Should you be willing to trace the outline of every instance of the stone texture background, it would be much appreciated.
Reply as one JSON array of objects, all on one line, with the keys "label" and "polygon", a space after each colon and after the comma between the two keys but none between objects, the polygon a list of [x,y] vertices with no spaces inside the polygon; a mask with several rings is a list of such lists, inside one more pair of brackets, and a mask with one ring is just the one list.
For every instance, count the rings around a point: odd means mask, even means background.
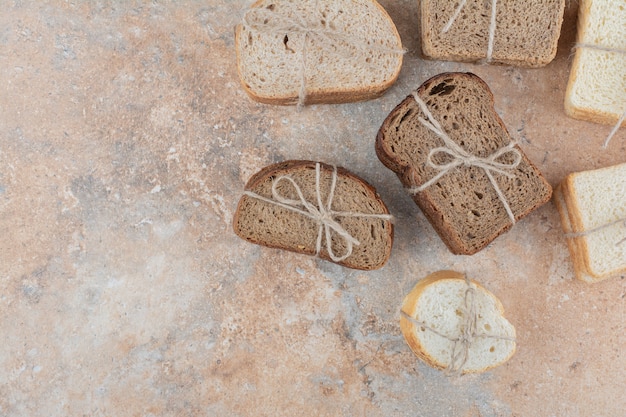
[{"label": "stone texture background", "polygon": [[[617,133],[608,152],[599,148],[611,127],[568,119],[562,107],[575,32],[577,2],[568,2],[558,57],[544,69],[522,69],[422,60],[419,50],[415,1],[381,1],[396,23],[408,51],[399,80],[381,99],[362,103],[312,106],[301,110],[252,103],[238,84],[232,32],[250,1],[207,0],[174,2],[135,2],[6,1],[0,16],[0,382],[0,416],[218,416],[622,416],[625,408],[626,282],[623,277],[592,285],[576,281],[554,205],[545,205],[473,257],[451,255],[392,174],[375,158],[374,139],[379,125],[395,105],[428,77],[444,71],[472,71],[482,77],[494,91],[497,108],[512,135],[554,186],[569,172],[625,162],[626,128]],[[231,233],[231,217],[248,176],[267,164],[293,158],[318,160],[343,165],[376,186],[398,220],[392,258],[382,270],[371,272],[351,271],[327,262],[248,244]],[[449,379],[418,361],[405,344],[398,326],[401,299],[419,279],[438,269],[462,270],[497,294],[518,332],[518,353],[506,364],[486,374]]]}]

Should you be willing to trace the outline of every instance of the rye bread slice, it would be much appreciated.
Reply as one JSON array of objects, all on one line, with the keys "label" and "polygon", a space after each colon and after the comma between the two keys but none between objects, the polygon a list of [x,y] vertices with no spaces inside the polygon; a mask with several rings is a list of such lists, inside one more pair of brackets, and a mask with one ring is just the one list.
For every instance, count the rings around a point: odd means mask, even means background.
[{"label": "rye bread slice", "polygon": [[[553,60],[556,54],[564,12],[565,0],[498,0],[495,4],[495,29],[493,35],[491,63],[531,67],[539,67],[544,66]],[[422,52],[426,57],[434,59],[470,62],[484,60],[487,56],[490,34],[493,1],[475,0],[460,1],[440,0],[420,0],[418,10],[421,35]],[[454,21],[449,25],[450,20],[461,5],[461,10]]]},{"label": "rye bread slice", "polygon": [[[271,165],[254,174],[246,185],[244,194],[240,200],[234,216],[233,227],[236,234],[247,241],[261,245],[319,257],[350,268],[365,270],[377,269],[383,266],[390,256],[393,238],[393,227],[389,211],[372,186],[362,179],[342,168],[312,161],[292,160]],[[308,212],[301,199],[315,207],[310,210],[319,210],[318,194],[316,186],[319,171],[319,195],[323,207],[327,207],[328,198],[331,192],[335,167],[336,171],[336,182],[330,207],[335,214],[329,216],[339,227],[326,229],[320,222],[298,211]],[[282,206],[273,192],[273,186],[280,197],[293,200],[291,204],[296,210]],[[342,236],[339,228],[343,229],[349,236],[357,241],[349,251],[349,237]],[[302,191],[299,197],[295,184]],[[318,238],[321,245],[318,251]],[[332,254],[328,249],[329,241]]]},{"label": "rye bread slice", "polygon": [[[470,155],[486,159],[500,150],[510,147],[519,153],[519,163],[515,168],[504,170],[507,175],[492,171],[491,175],[509,206],[516,221],[520,219],[549,200],[552,192],[550,185],[517,145],[513,145],[505,126],[495,110],[493,96],[487,85],[476,75],[469,73],[443,73],[428,80],[417,89],[416,93],[454,143]],[[481,250],[500,235],[511,228],[512,221],[485,169],[478,166],[460,164],[420,192],[414,193],[412,197],[448,247],[453,253],[471,255]],[[402,183],[409,189],[422,186],[442,172],[427,164],[430,151],[443,146],[445,142],[419,120],[425,117],[412,94],[397,106],[384,121],[377,135],[376,152],[382,163],[397,174]],[[439,152],[432,157],[433,162],[440,164],[452,162],[451,157]],[[510,164],[516,159],[510,152],[498,157],[495,162]]]},{"label": "rye bread slice", "polygon": [[238,71],[243,88],[252,99],[264,103],[280,105],[353,102],[375,98],[383,94],[396,80],[399,75],[403,58],[401,39],[392,20],[383,7],[374,0],[258,0],[247,10],[242,23],[235,28],[235,43]]}]

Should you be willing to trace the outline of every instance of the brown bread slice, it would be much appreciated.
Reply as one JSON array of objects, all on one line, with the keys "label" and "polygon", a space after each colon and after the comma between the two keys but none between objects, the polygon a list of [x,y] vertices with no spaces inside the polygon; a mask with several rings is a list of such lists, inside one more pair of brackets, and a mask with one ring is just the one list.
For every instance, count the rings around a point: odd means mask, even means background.
[{"label": "brown bread slice", "polygon": [[400,37],[392,20],[383,7],[374,0],[258,0],[247,11],[242,23],[235,28],[235,44],[239,77],[245,90],[252,99],[265,103],[277,105],[351,102],[375,98],[383,94],[397,79],[402,65],[403,50]]},{"label": "brown bread slice", "polygon": [[[444,73],[427,80],[416,92],[451,140],[471,155],[485,158],[510,145],[520,153],[520,165],[507,171],[511,178],[497,172],[491,173],[517,221],[550,199],[552,189],[539,171],[517,146],[511,145],[511,139],[503,123],[495,111],[493,96],[487,85],[476,75],[469,73]],[[445,243],[453,253],[470,255],[479,251],[512,226],[512,222],[503,203],[489,179],[485,169],[477,166],[465,166],[461,164],[448,172],[422,191],[414,194],[413,198]],[[404,185],[410,189],[425,184],[441,172],[426,164],[430,150],[444,146],[444,141],[419,121],[424,115],[412,95],[401,102],[384,121],[377,135],[376,152],[382,163],[397,174]],[[439,153],[432,158],[435,163],[451,162],[451,157]],[[513,155],[506,154],[497,159],[498,162],[513,163]]]},{"label": "brown bread slice", "polygon": [[[293,200],[300,200],[293,182],[300,188],[304,200],[318,208],[318,194],[316,190],[316,164],[319,164],[319,194],[322,200],[322,205],[326,205],[331,188],[334,167],[311,161],[292,160],[271,165],[256,173],[248,182],[234,216],[233,227],[236,234],[242,238],[253,243],[315,256],[320,226],[317,221],[276,203],[276,199],[272,192],[273,183],[281,197]],[[388,209],[371,185],[341,167],[337,167],[336,184],[331,206],[333,212],[345,212],[332,217],[352,237],[359,242],[352,247],[352,253],[346,258],[335,263],[357,269],[370,270],[382,267],[390,256],[393,238],[393,226]],[[330,231],[331,251],[339,258],[348,253],[348,241],[336,231]],[[334,261],[328,250],[325,232],[322,230],[321,246],[318,256],[323,259]],[[303,209],[298,203],[298,208]]]},{"label": "brown bread slice", "polygon": [[[492,63],[496,63],[528,67],[541,67],[552,61],[556,54],[564,12],[565,0],[497,0],[496,5],[496,16],[493,46]],[[492,1],[474,0],[467,0],[461,12],[445,33],[444,29],[455,13],[461,1],[441,0],[420,0],[418,9],[421,32],[422,51],[425,56],[434,59],[471,62],[485,59],[487,55],[492,12]]]}]

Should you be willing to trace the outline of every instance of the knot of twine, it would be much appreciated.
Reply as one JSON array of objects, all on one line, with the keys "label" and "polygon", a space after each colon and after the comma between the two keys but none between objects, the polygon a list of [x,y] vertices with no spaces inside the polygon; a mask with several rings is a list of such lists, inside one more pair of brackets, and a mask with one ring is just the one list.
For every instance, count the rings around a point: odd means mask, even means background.
[{"label": "knot of twine", "polygon": [[[335,262],[341,262],[350,256],[353,251],[353,246],[361,244],[335,219],[339,217],[350,217],[373,218],[392,221],[394,216],[383,214],[370,214],[351,212],[333,211],[332,206],[337,180],[337,167],[333,166],[330,190],[325,205],[322,200],[320,183],[321,169],[320,163],[316,163],[316,182],[315,186],[317,205],[313,204],[306,200],[300,187],[293,178],[287,175],[281,176],[275,179],[272,184],[272,198],[267,198],[250,191],[245,191],[244,194],[268,203],[276,205],[299,214],[315,221],[318,226],[315,255],[318,256],[322,248],[322,243],[324,236],[326,249],[330,258]],[[292,185],[299,199],[290,199],[280,194],[278,187],[282,181],[287,181]],[[333,232],[343,239],[346,245],[346,252],[340,256],[334,253],[332,246],[332,236]]]},{"label": "knot of twine", "polygon": [[337,44],[342,42],[353,47],[363,54],[369,51],[377,51],[390,54],[405,54],[405,50],[372,45],[368,44],[367,40],[348,35],[329,26],[331,20],[322,15],[322,26],[314,27],[308,25],[298,14],[294,19],[278,14],[267,8],[252,8],[247,11],[243,18],[243,26],[261,33],[280,34],[285,34],[285,47],[287,48],[288,34],[304,36],[303,46],[301,51],[300,84],[298,96],[298,107],[304,106],[307,92],[307,46],[309,39],[320,48],[348,59],[355,55],[338,47]]},{"label": "knot of twine", "polygon": [[[428,166],[439,171],[439,173],[423,184],[409,189],[409,193],[416,194],[424,190],[436,182],[450,171],[460,166],[470,167],[474,166],[483,169],[505,209],[512,224],[515,224],[515,217],[504,195],[493,176],[493,171],[509,178],[516,177],[509,171],[516,168],[522,161],[521,153],[515,148],[513,141],[486,157],[479,157],[471,154],[453,141],[443,129],[440,124],[434,117],[417,93],[413,92],[413,97],[428,120],[421,117],[417,120],[443,140],[445,146],[434,148],[429,152],[426,162]],[[432,158],[438,154],[446,154],[452,157],[452,161],[447,163],[436,163]],[[498,162],[498,159],[508,153],[514,156],[513,162],[509,163]]]},{"label": "knot of twine", "polygon": [[[584,231],[578,232],[574,232],[566,233],[565,236],[566,238],[570,239],[587,236],[601,231],[621,224],[624,227],[626,227],[626,218],[622,218],[617,220],[616,220],[607,224],[603,225]],[[626,242],[626,236],[620,240],[616,242],[615,246],[619,246]]]},{"label": "knot of twine", "polygon": [[[496,12],[497,0],[492,0],[491,4],[491,8],[490,23],[488,31],[488,43],[486,57],[484,60],[485,63],[490,63],[492,59],[496,27]],[[467,0],[461,0],[457,8],[447,23],[442,29],[441,33],[447,33],[455,22],[466,4]]]},{"label": "knot of twine", "polygon": [[[576,43],[573,48],[574,49],[578,48],[591,49],[600,51],[605,52],[622,54],[626,54],[626,50],[618,48],[607,47],[600,45],[591,44],[583,43]],[[626,118],[626,109],[621,115],[618,120],[616,124],[611,131],[603,143],[602,148],[605,149],[608,147],[609,143],[613,137],[617,132]]]},{"label": "knot of twine", "polygon": [[460,327],[460,334],[456,336],[447,335],[437,330],[403,311],[401,311],[401,315],[415,325],[430,331],[441,337],[453,342],[449,365],[445,368],[448,374],[456,376],[460,375],[469,357],[469,351],[475,339],[480,338],[490,338],[494,339],[516,341],[513,337],[478,332],[477,328],[478,315],[476,299],[476,290],[466,276],[465,280],[467,287],[464,294],[463,315],[463,320]]}]

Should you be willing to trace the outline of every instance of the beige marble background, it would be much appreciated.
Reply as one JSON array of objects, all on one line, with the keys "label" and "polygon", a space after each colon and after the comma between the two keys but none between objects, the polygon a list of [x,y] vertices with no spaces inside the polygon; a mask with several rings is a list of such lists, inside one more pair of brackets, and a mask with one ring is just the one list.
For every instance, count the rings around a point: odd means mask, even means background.
[{"label": "beige marble background", "polygon": [[[451,255],[392,174],[375,158],[375,131],[393,107],[428,77],[444,71],[474,71],[492,87],[498,111],[514,137],[554,186],[568,173],[626,161],[626,128],[619,131],[607,152],[599,148],[611,127],[568,119],[561,109],[575,31],[576,2],[569,2],[557,59],[543,70],[427,61],[420,59],[415,1],[382,1],[399,28],[407,53],[400,79],[382,98],[368,102],[297,109],[253,103],[239,86],[233,47],[233,29],[250,1],[207,0],[174,2],[56,1],[4,1],[0,15],[0,373],[0,416],[571,416],[624,416],[626,373],[626,282],[623,277],[592,285],[576,281],[554,206],[550,203],[533,213],[479,254],[469,257]],[[248,244],[231,233],[231,217],[248,176],[266,164],[295,157],[341,164],[375,185],[398,220],[392,257],[383,269],[372,272],[352,271],[323,261]],[[430,272],[447,268],[466,272],[499,296],[518,332],[518,352],[508,363],[486,374],[451,379],[419,362],[405,344],[398,326],[400,301],[415,283]]]}]

